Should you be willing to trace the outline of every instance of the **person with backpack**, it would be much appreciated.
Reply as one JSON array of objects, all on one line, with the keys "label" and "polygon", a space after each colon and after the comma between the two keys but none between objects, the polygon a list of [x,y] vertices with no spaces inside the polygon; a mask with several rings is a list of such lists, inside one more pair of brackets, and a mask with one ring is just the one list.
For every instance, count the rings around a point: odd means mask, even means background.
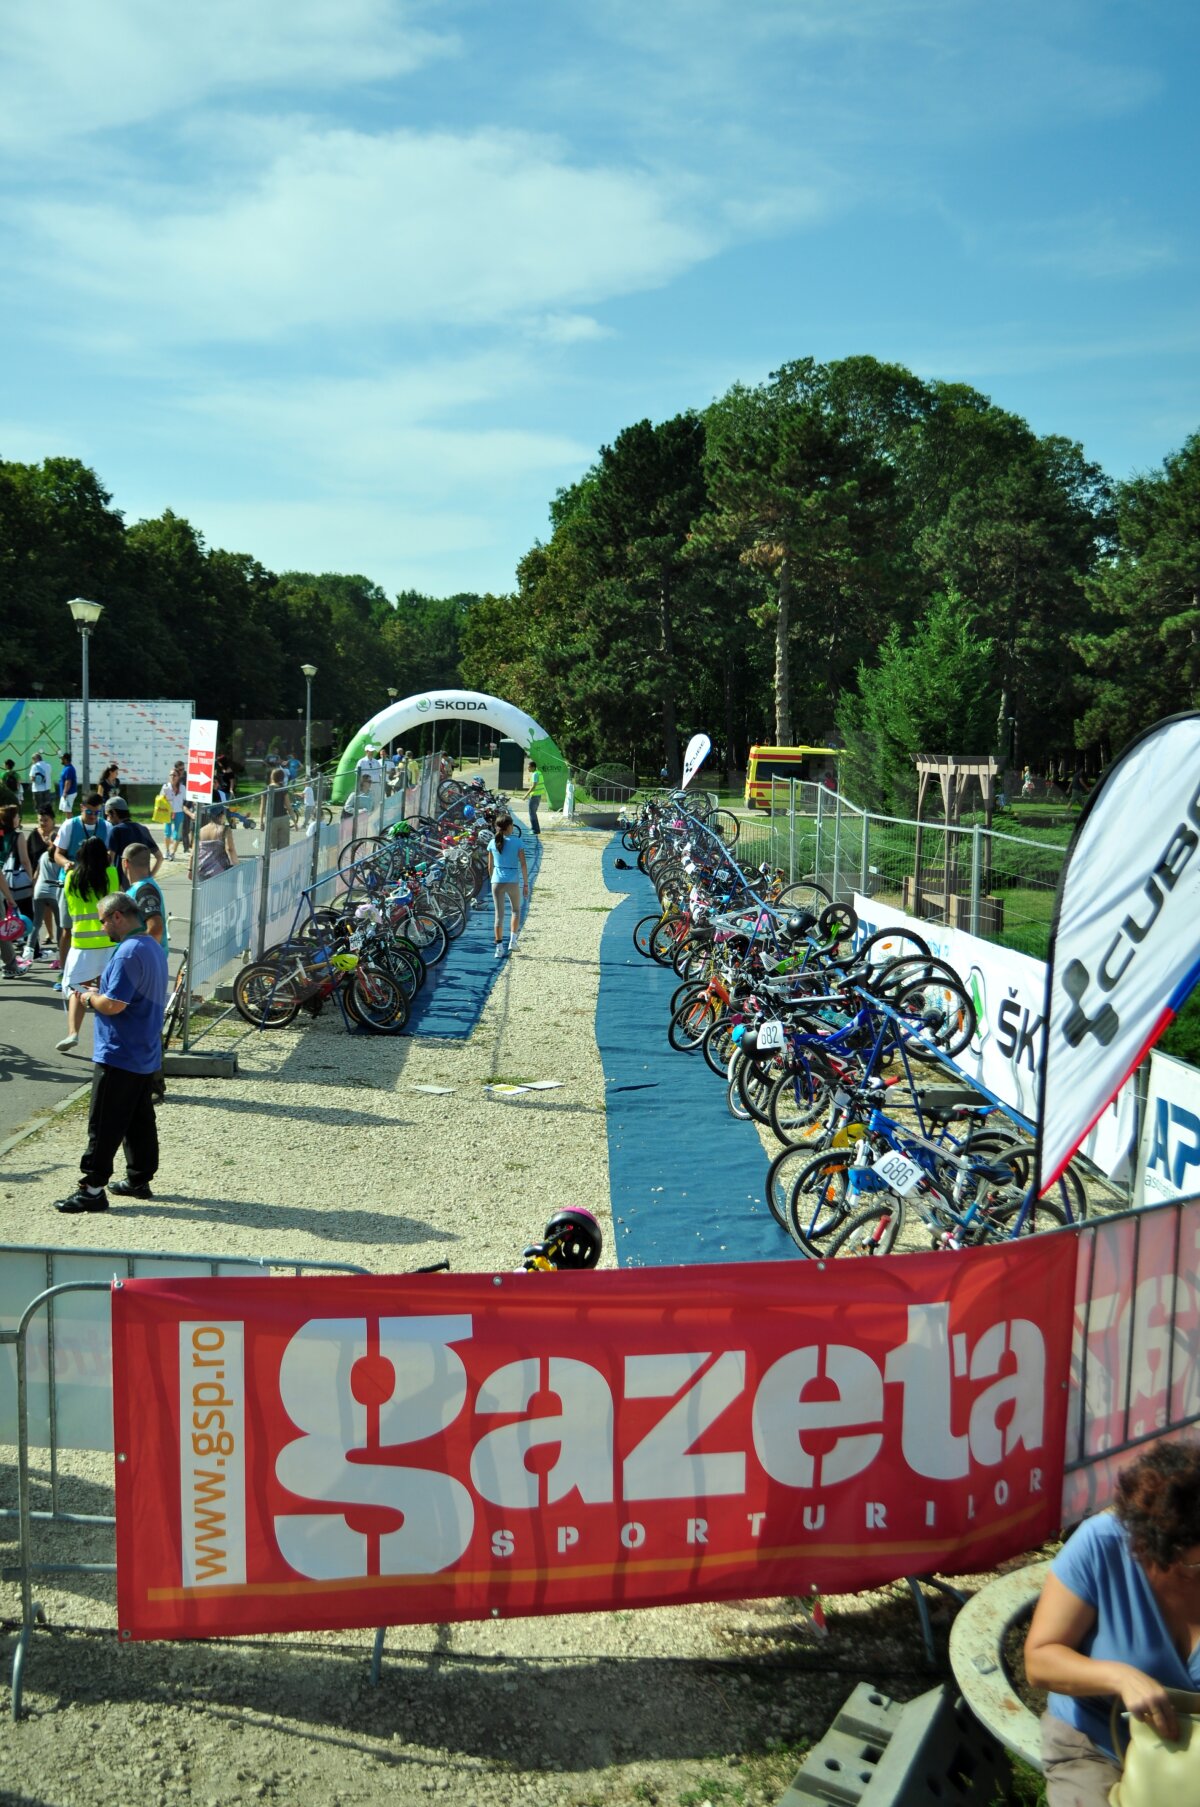
[{"label": "person with backpack", "polygon": [[57,825],[51,800],[39,815],[37,828],[30,833],[27,841],[31,865],[34,870],[34,886],[28,912],[32,925],[26,943],[26,958],[31,962],[41,957],[40,939],[44,930],[47,948],[53,956],[48,965],[51,971],[61,970],[58,950],[61,917],[60,902],[64,871],[56,857]]},{"label": "person with backpack", "polygon": [[[0,871],[3,875],[5,904],[28,920],[33,887],[33,876],[29,858],[26,837],[20,828],[20,812],[16,803],[0,807]],[[18,978],[29,962],[17,956],[18,937],[0,942],[0,957],[3,961],[3,976],[7,979]]]}]

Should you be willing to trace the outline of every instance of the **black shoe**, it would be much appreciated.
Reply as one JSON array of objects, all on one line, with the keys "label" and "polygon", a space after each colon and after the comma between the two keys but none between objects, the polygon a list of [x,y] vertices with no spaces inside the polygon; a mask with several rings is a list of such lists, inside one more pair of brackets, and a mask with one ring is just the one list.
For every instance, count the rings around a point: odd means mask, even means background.
[{"label": "black shoe", "polygon": [[109,1201],[105,1191],[91,1193],[79,1188],[69,1196],[55,1203],[55,1209],[63,1214],[97,1213],[109,1211]]},{"label": "black shoe", "polygon": [[149,1184],[137,1185],[127,1179],[111,1182],[111,1190],[116,1196],[140,1199],[150,1199],[154,1197]]}]

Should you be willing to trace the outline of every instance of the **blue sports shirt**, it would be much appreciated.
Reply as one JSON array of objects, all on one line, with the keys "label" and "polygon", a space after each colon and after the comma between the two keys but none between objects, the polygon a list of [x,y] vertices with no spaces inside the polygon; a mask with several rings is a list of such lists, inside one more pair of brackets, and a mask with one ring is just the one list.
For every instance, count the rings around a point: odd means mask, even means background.
[{"label": "blue sports shirt", "polygon": [[125,1003],[126,1009],[114,1017],[94,1013],[95,1031],[93,1062],[139,1074],[154,1074],[162,1066],[162,1027],[168,980],[168,961],[159,944],[145,932],[131,936],[117,945],[99,980],[99,992]]},{"label": "blue sports shirt", "polygon": [[492,851],[494,870],[493,883],[511,883],[520,882],[521,876],[519,860],[520,852],[520,843],[515,833],[510,833],[501,845],[493,842]]},{"label": "blue sports shirt", "polygon": [[[1124,1529],[1113,1513],[1103,1512],[1083,1522],[1054,1559],[1050,1570],[1068,1590],[1096,1611],[1096,1623],[1080,1645],[1081,1653],[1097,1660],[1126,1662],[1171,1689],[1200,1690],[1200,1644],[1191,1653],[1188,1663],[1182,1662],[1145,1572],[1130,1551]],[[1056,1717],[1078,1728],[1109,1754],[1113,1754],[1109,1726],[1112,1696],[1075,1698],[1051,1692],[1047,1707]]]}]

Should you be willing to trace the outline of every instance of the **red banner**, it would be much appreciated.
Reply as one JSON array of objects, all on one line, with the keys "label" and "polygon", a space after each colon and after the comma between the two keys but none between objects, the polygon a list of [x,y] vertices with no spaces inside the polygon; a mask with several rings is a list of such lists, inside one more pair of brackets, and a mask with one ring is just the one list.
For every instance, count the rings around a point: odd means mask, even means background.
[{"label": "red banner", "polygon": [[1144,1442],[1184,1427],[1193,1435],[1200,1407],[1200,1202],[1181,1201],[1168,1207],[1132,1212],[1108,1221],[1089,1222],[1078,1240],[1079,1248],[1066,1443],[1062,1523],[1068,1526],[1111,1503],[1117,1472],[1135,1458]]},{"label": "red banner", "polygon": [[863,1589],[909,1573],[978,1571],[1038,1543],[1058,1527],[1076,1239],[1062,1235],[994,1249],[857,1262],[505,1275],[124,1281],[113,1294],[119,1628],[134,1638],[333,1628],[654,1605],[717,1598]]}]

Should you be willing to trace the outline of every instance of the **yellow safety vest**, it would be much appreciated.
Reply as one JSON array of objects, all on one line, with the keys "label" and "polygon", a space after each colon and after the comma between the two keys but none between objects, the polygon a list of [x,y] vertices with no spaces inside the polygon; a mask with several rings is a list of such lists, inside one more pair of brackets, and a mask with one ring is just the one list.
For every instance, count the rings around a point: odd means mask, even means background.
[{"label": "yellow safety vest", "polygon": [[[71,920],[71,947],[82,949],[109,949],[112,945],[99,917],[99,906],[101,899],[89,891],[81,891],[73,871],[67,875],[63,889],[65,905]],[[115,893],[122,888],[116,867],[110,866],[107,874],[110,893]]]}]

